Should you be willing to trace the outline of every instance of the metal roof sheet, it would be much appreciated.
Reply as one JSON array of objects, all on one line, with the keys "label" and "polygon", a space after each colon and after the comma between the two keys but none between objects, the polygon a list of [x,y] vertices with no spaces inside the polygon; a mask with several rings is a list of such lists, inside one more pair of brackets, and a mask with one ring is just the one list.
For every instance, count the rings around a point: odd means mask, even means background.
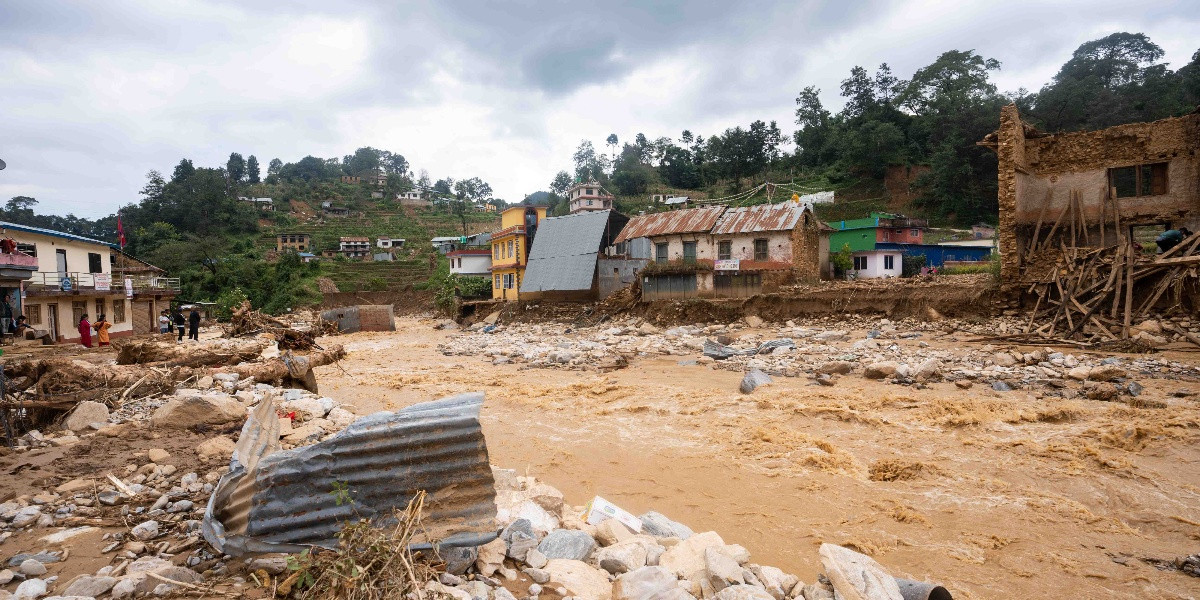
[{"label": "metal roof sheet", "polygon": [[[359,418],[339,434],[314,445],[280,451],[277,402],[264,399],[245,424],[227,474],[221,478],[209,501],[201,529],[207,541],[220,551],[233,555],[249,552],[299,552],[310,545],[337,548],[337,535],[346,522],[361,518],[387,520],[396,509],[403,510],[419,490],[427,492],[430,499],[420,546],[440,541],[445,545],[480,545],[495,538],[497,532],[494,482],[479,418],[483,393],[471,393],[414,405],[395,412],[382,412]],[[340,502],[331,492],[344,484],[353,503]]]},{"label": "metal roof sheet", "polygon": [[57,237],[78,241],[98,244],[106,246],[112,246],[107,242],[98,240],[66,232],[57,231],[43,228],[24,225],[8,222],[4,222],[0,221],[0,229],[13,229],[11,230]]},{"label": "metal roof sheet", "polygon": [[567,291],[588,290],[592,288],[597,259],[604,232],[610,217],[610,210],[584,212],[544,219],[539,225],[530,253],[520,292]]},{"label": "metal roof sheet", "polygon": [[725,212],[712,229],[713,235],[725,235],[771,231],[785,231],[795,229],[806,209],[803,204],[784,202],[777,204],[769,204],[731,208]]},{"label": "metal roof sheet", "polygon": [[707,206],[698,208],[679,210],[637,216],[632,218],[613,243],[618,243],[631,239],[684,233],[709,232],[727,208],[723,206]]}]

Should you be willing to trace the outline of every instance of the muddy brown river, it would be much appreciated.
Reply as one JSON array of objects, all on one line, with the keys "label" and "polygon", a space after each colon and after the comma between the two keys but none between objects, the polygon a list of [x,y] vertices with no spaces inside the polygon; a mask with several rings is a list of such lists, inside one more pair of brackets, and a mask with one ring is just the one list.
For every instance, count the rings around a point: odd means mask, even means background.
[{"label": "muddy brown river", "polygon": [[432,321],[401,317],[396,333],[362,333],[337,338],[351,353],[341,365],[318,368],[321,391],[367,414],[467,391],[486,392],[483,422],[492,463],[538,476],[563,491],[574,506],[600,495],[635,513],[655,509],[700,531],[713,530],[750,550],[754,562],[775,565],[811,582],[820,569],[816,548],[826,540],[868,553],[895,574],[941,582],[958,598],[1200,598],[1200,579],[1155,567],[1147,559],[1170,559],[1200,552],[1200,401],[1169,395],[1180,388],[1200,391],[1195,383],[1137,378],[1147,388],[1142,398],[1166,402],[1166,408],[1137,408],[1123,403],[1036,398],[1027,392],[999,393],[980,385],[964,391],[947,382],[922,390],[848,376],[827,388],[801,378],[783,378],[747,397],[737,392],[740,374],[699,365],[683,366],[672,356],[634,358],[628,368],[610,373],[524,368],[518,364],[494,365],[483,357],[443,356],[435,347],[456,332],[435,330]]}]

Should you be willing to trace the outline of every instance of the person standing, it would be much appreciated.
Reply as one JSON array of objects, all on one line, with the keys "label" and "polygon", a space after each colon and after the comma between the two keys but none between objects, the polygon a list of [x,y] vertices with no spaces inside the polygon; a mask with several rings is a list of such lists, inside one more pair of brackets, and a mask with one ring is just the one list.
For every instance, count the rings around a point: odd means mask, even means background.
[{"label": "person standing", "polygon": [[184,317],[180,308],[176,308],[173,317],[173,321],[176,327],[178,334],[177,342],[182,342],[183,336],[185,332],[185,326],[186,322]]},{"label": "person standing", "polygon": [[100,314],[97,321],[91,326],[97,331],[97,336],[98,346],[102,347],[110,345],[110,339],[109,330],[112,326],[112,323],[106,320],[106,315]]},{"label": "person standing", "polygon": [[81,317],[78,327],[80,335],[80,343],[86,348],[92,348],[91,337],[91,333],[92,327],[85,312]]},{"label": "person standing", "polygon": [[172,328],[171,319],[167,310],[161,310],[158,320],[160,334],[169,334]]},{"label": "person standing", "polygon": [[189,328],[189,332],[188,336],[190,340],[194,340],[198,341],[198,331],[201,320],[201,317],[197,307],[193,306],[188,318]]}]

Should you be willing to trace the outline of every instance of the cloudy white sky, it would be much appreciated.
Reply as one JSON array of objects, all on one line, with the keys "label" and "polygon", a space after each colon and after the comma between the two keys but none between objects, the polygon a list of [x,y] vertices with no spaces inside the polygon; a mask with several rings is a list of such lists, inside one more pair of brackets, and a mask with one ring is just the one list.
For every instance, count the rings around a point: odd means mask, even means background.
[{"label": "cloudy white sky", "polygon": [[284,2],[251,0],[13,0],[0,3],[0,158],[9,164],[0,174],[0,200],[16,195],[35,196],[45,212],[100,218],[136,198],[150,169],[168,173],[183,156],[202,166],[221,166],[232,151],[288,162],[307,156],[341,156],[366,145],[398,152],[435,178],[480,176],[510,202],[545,187],[556,171],[570,166],[570,154],[582,138],[601,146],[610,132],[630,141],[636,132],[677,137],[684,128],[704,135],[756,119],[777,120],[786,133],[792,131],[794,97],[807,84],[821,87],[826,105],[839,106],[838,83],[855,64],[873,68],[885,61],[903,78],[949,49],[973,49],[1004,64],[996,80],[1001,90],[1041,87],[1080,43],[1117,31],[1144,32],[1163,48],[1173,68],[1184,65],[1200,45],[1200,11],[1193,0],[1146,2],[1134,8],[1127,2],[1010,0],[1004,3],[951,0],[884,1],[706,0],[635,2],[309,0]]}]

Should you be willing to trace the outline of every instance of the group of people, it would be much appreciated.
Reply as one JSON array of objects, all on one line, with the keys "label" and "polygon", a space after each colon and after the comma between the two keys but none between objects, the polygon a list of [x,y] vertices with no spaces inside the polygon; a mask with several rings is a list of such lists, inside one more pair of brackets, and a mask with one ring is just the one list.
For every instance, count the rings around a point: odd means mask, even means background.
[{"label": "group of people", "polygon": [[87,313],[84,313],[79,321],[78,328],[80,335],[80,343],[86,348],[92,348],[92,331],[95,330],[97,334],[97,341],[99,346],[106,346],[110,345],[110,339],[109,330],[112,326],[111,322],[107,321],[105,314],[99,314],[96,323],[89,322]]},{"label": "group of people", "polygon": [[196,307],[193,306],[189,314],[185,319],[181,309],[175,308],[173,315],[166,310],[161,311],[158,321],[160,334],[170,334],[174,325],[178,332],[178,341],[182,342],[185,331],[185,325],[187,328],[187,335],[190,340],[198,340],[198,332],[201,319],[201,315]]}]

